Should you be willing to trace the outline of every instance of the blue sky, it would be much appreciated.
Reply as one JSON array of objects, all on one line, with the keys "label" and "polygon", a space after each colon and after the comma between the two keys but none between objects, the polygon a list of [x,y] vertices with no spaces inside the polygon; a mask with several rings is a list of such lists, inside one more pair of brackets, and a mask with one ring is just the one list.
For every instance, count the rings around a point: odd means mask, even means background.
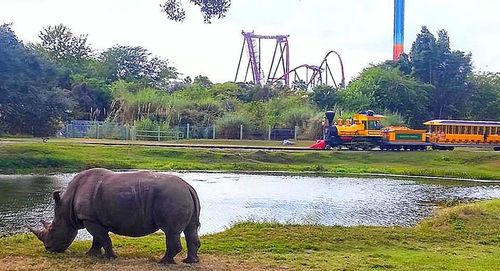
[{"label": "blue sky", "polygon": [[[252,31],[261,34],[290,34],[291,60],[292,67],[302,64],[319,64],[325,53],[332,49],[338,51],[343,57],[348,79],[356,75],[370,63],[375,63],[392,58],[393,0],[234,0],[228,16],[209,25],[204,24],[198,9],[188,6],[188,19],[183,23],[170,22],[159,10],[160,0],[2,0],[0,4],[0,22],[12,22],[14,29],[20,38],[26,41],[38,41],[37,35],[43,26],[62,23],[72,28],[75,33],[88,34],[88,38],[93,47],[102,50],[115,44],[138,45],[148,48],[155,54],[166,58],[185,75],[195,76],[199,74],[208,75],[215,83],[233,80],[242,42],[241,30]],[[427,25],[435,34],[439,28],[448,30],[451,38],[452,48],[472,53],[476,70],[500,72],[500,17],[497,13],[500,9],[500,0],[406,0],[405,39],[406,51],[408,51],[422,25]],[[269,58],[272,45],[264,45],[264,59]]]}]

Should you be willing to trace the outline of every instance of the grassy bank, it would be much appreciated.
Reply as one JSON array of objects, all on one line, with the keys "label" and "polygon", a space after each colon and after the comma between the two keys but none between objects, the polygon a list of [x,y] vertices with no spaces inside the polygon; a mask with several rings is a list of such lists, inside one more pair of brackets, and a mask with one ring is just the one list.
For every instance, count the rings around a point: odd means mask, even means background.
[{"label": "grassy bank", "polygon": [[490,151],[458,150],[450,152],[442,151],[414,152],[350,152],[338,151],[306,152],[262,151],[189,149],[179,149],[156,147],[130,146],[103,146],[61,141],[44,144],[40,142],[0,143],[0,173],[7,174],[74,172],[93,167],[104,167],[114,169],[193,170],[262,171],[277,171],[335,173],[356,173],[399,174],[423,176],[451,177],[500,180],[500,153]]},{"label": "grassy bank", "polygon": [[[281,270],[285,269],[298,270],[497,270],[500,256],[500,199],[457,206],[440,210],[434,217],[424,220],[414,228],[388,227],[331,227],[244,223],[236,225],[224,232],[202,237],[201,263],[191,267],[185,265],[171,266],[168,270],[200,269],[205,270]],[[30,235],[18,235],[6,238],[0,238],[0,269],[61,270],[83,270],[87,269],[100,270],[160,270],[165,268],[154,262],[161,257],[164,250],[164,235],[155,234],[142,238],[126,238],[113,236],[114,243],[119,260],[111,261],[85,257],[84,252],[90,245],[90,241],[79,241],[74,243],[65,254],[50,254],[45,252],[40,242]],[[178,259],[185,255],[185,250]]]}]

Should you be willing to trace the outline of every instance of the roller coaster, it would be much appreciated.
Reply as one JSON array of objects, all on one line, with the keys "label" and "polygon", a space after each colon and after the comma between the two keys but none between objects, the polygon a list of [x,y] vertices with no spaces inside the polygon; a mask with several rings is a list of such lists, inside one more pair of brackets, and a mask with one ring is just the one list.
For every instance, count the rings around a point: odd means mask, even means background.
[{"label": "roller coaster", "polygon": [[[320,85],[327,85],[341,89],[345,87],[345,79],[344,66],[340,54],[335,51],[329,51],[318,65],[302,64],[294,68],[290,68],[290,56],[289,35],[259,35],[252,32],[248,32],[242,31],[243,39],[243,43],[234,81],[251,83],[257,85],[283,85],[292,88],[300,87],[306,89],[310,89]],[[275,42],[274,50],[269,67],[265,67],[262,63],[262,42]],[[335,59],[330,59],[333,54]],[[334,67],[338,66],[338,72]],[[264,68],[269,71],[266,74]]]}]

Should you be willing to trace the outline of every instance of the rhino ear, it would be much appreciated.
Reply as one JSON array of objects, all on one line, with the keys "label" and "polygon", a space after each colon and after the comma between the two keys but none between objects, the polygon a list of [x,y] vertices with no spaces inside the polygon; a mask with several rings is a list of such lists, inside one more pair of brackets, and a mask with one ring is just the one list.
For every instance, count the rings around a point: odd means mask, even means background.
[{"label": "rhino ear", "polygon": [[60,200],[61,200],[60,195],[61,191],[59,190],[57,190],[53,192],[53,197],[54,199],[56,204],[59,204]]}]

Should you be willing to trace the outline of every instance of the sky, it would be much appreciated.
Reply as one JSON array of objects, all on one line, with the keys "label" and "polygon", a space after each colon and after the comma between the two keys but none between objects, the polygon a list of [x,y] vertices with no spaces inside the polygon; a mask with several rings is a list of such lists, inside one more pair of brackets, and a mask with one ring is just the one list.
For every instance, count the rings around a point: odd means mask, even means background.
[{"label": "sky", "polygon": [[[12,23],[16,33],[24,42],[37,42],[39,32],[43,27],[62,23],[72,29],[75,34],[88,34],[88,40],[95,49],[103,50],[117,44],[146,47],[154,54],[167,59],[185,76],[205,75],[215,82],[226,82],[234,79],[243,40],[242,30],[268,35],[290,34],[291,67],[303,64],[319,65],[325,54],[330,50],[338,51],[343,59],[348,80],[353,79],[365,66],[392,58],[393,24],[393,0],[234,0],[226,18],[205,25],[199,10],[184,0],[188,19],[182,23],[169,21],[160,10],[160,0],[0,0],[0,23]],[[452,49],[472,52],[475,70],[500,72],[500,0],[406,0],[405,27],[405,51],[408,52],[422,26],[426,25],[435,35],[440,28],[449,31]],[[274,44],[270,42],[263,44],[263,65],[269,64]]]}]

